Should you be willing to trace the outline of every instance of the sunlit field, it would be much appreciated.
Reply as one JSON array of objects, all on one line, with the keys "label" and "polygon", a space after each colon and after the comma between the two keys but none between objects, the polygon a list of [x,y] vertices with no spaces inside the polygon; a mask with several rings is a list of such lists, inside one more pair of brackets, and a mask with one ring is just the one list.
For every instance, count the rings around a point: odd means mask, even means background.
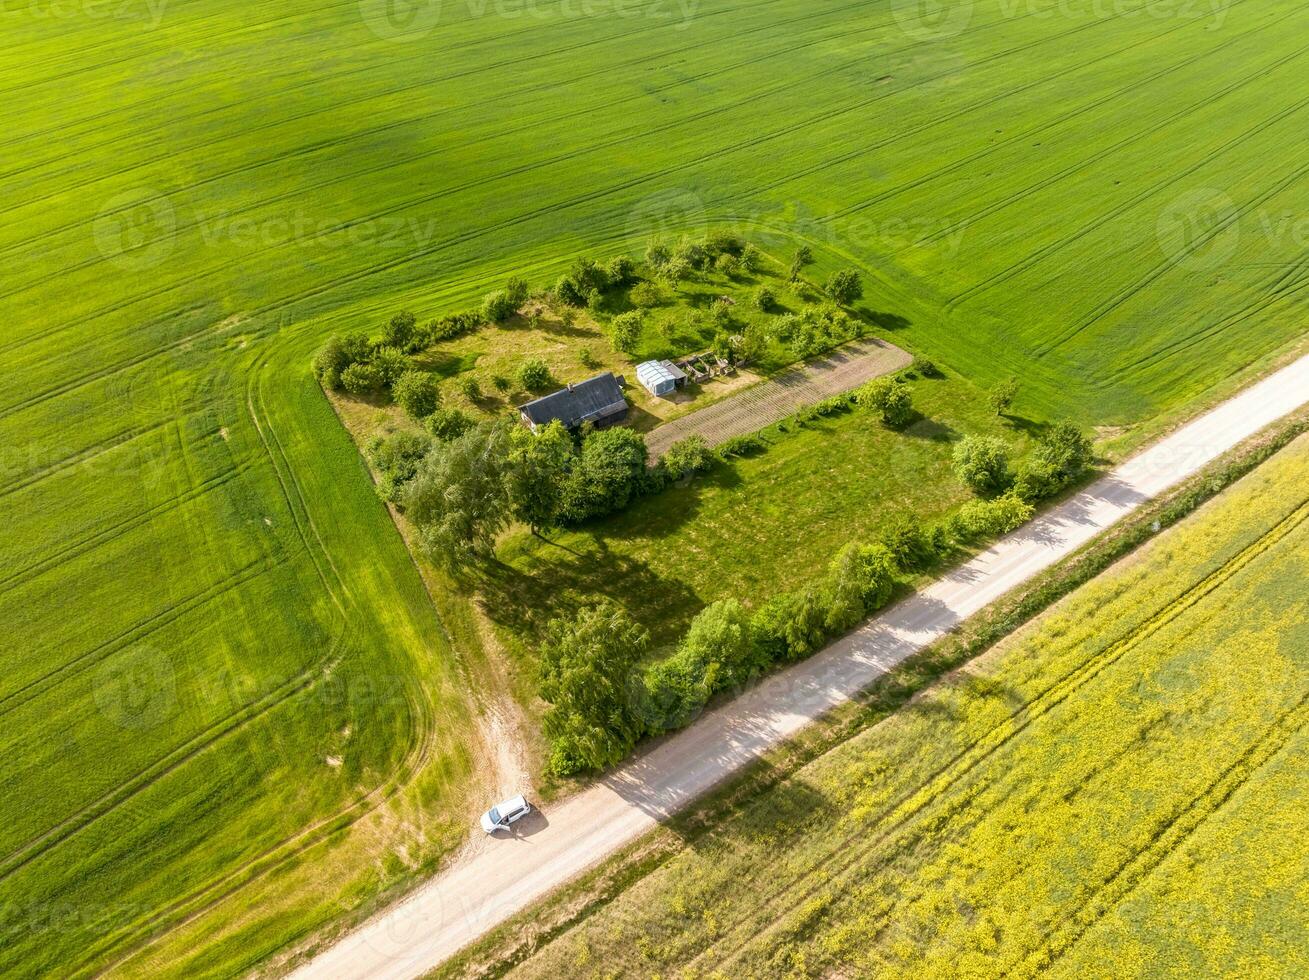
[{"label": "sunlit field", "polygon": [[814,281],[847,264],[865,271],[864,305],[897,345],[932,358],[979,392],[1011,374],[1023,381],[1015,411],[1035,420],[1070,415],[1087,425],[1127,425],[1177,410],[1268,357],[1303,330],[1309,263],[1304,145],[1309,11],[1289,0],[1188,4],[964,3],[923,20],[917,3],[826,0],[442,3],[406,12],[373,0],[332,4],[138,0],[106,4],[37,2],[5,6],[0,221],[0,611],[6,623],[1,691],[0,972],[63,977],[99,973],[199,975],[236,973],[431,867],[463,838],[481,796],[472,716],[478,683],[453,645],[354,447],[308,370],[313,352],[332,331],[376,328],[401,307],[423,318],[464,308],[511,273],[544,287],[578,254],[642,253],[649,239],[733,227],[782,261],[803,241],[815,248]]}]

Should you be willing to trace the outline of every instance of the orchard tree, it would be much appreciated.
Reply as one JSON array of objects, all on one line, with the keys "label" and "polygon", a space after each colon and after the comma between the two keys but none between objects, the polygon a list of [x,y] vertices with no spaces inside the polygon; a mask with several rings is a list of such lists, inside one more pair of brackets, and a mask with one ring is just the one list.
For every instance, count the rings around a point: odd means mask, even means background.
[{"label": "orchard tree", "polygon": [[958,443],[953,452],[953,463],[956,473],[964,483],[976,492],[991,492],[1003,489],[1010,480],[1008,449],[1002,441],[993,437],[968,436]]},{"label": "orchard tree", "polygon": [[896,429],[902,428],[910,423],[914,416],[911,390],[908,384],[898,378],[888,376],[875,379],[867,383],[857,391],[855,399],[859,407],[871,413],[889,428]]},{"label": "orchard tree", "polygon": [[416,421],[422,421],[434,413],[439,407],[440,402],[438,386],[435,378],[429,373],[412,369],[404,372],[394,384],[392,390],[394,399],[407,414]]},{"label": "orchard tree", "polygon": [[551,384],[553,380],[550,370],[544,361],[538,358],[529,358],[522,363],[518,370],[518,381],[527,392],[535,392],[543,390]]},{"label": "orchard tree", "polygon": [[557,419],[535,432],[517,426],[511,434],[510,447],[509,494],[515,518],[530,527],[533,534],[538,535],[559,525],[564,485],[577,451],[572,436]]},{"label": "orchard tree", "polygon": [[507,418],[478,425],[449,442],[436,444],[422,461],[411,481],[407,484],[401,498],[407,514],[418,531],[423,548],[432,559],[451,569],[473,558],[491,554],[497,534],[508,524],[513,512],[508,482],[510,437],[517,424]]},{"label": "orchard tree", "polygon": [[547,768],[555,775],[564,776],[603,769],[620,762],[631,750],[643,731],[634,694],[638,667],[648,648],[649,636],[615,603],[606,597],[581,610],[574,619],[556,619],[549,624],[541,651],[540,696],[551,705],[541,723],[551,747]]},{"label": "orchard tree", "polygon": [[829,278],[824,288],[826,295],[838,304],[848,306],[863,296],[862,278],[855,269],[844,269],[833,273]]},{"label": "orchard tree", "polygon": [[381,345],[403,349],[407,349],[415,337],[415,330],[416,318],[413,313],[403,311],[393,316],[384,328],[382,334]]},{"label": "orchard tree", "polygon": [[1010,409],[1019,391],[1019,383],[1017,378],[1011,377],[997,385],[990,391],[988,399],[991,407],[1000,416],[1004,416]]},{"label": "orchard tree", "polygon": [[793,283],[799,281],[802,270],[807,266],[813,263],[814,259],[810,247],[806,245],[800,245],[796,251],[789,266],[789,280]]},{"label": "orchard tree", "polygon": [[374,365],[367,363],[353,363],[341,373],[341,387],[350,394],[359,397],[377,393],[383,386],[383,379],[381,373]]},{"label": "orchard tree", "polygon": [[648,452],[644,439],[640,434],[626,427],[616,427],[591,432],[583,440],[582,447],[571,469],[562,502],[562,514],[571,523],[623,509],[644,485]]},{"label": "orchard tree", "polygon": [[634,354],[640,342],[642,330],[643,316],[637,309],[619,314],[614,317],[610,325],[610,341],[614,350],[629,354]]},{"label": "orchard tree", "polygon": [[493,323],[501,323],[509,319],[516,311],[517,305],[506,291],[501,290],[487,294],[484,298],[482,306],[482,314],[487,321]]}]

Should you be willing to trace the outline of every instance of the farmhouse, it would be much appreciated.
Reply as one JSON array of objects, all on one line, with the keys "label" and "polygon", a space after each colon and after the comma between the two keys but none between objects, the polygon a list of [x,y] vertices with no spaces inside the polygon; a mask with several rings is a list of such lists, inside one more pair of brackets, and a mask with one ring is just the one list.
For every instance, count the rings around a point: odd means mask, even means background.
[{"label": "farmhouse", "polygon": [[560,421],[566,428],[574,429],[589,421],[599,428],[622,421],[626,416],[628,408],[620,381],[612,372],[606,372],[579,383],[569,385],[565,388],[525,404],[519,409],[523,422],[533,431],[555,420]]},{"label": "farmhouse", "polygon": [[686,385],[687,374],[669,360],[650,360],[637,365],[636,372],[638,381],[654,396],[665,396]]}]

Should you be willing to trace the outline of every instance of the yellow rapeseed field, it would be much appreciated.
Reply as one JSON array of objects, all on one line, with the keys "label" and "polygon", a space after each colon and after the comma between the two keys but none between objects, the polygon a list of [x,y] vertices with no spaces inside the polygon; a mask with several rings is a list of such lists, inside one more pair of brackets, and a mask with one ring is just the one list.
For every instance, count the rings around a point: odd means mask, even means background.
[{"label": "yellow rapeseed field", "polygon": [[627,888],[620,897],[521,965],[519,975],[996,977],[1003,976],[1285,976],[1309,973],[1308,781],[1309,737],[1309,441],[1301,439],[1191,519],[923,698],[815,762]]}]

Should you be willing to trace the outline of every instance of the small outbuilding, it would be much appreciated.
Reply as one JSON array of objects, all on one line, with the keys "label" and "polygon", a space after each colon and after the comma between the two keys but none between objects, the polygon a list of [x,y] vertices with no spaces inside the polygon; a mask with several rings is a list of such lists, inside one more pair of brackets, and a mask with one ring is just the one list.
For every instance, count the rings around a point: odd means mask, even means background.
[{"label": "small outbuilding", "polygon": [[588,421],[601,428],[622,421],[626,416],[628,409],[621,382],[612,372],[606,372],[579,383],[571,384],[560,390],[527,403],[520,407],[520,417],[533,432],[557,419],[568,429],[576,429]]},{"label": "small outbuilding", "polygon": [[685,386],[687,374],[669,360],[650,360],[637,365],[636,372],[638,381],[654,396],[665,396]]}]

